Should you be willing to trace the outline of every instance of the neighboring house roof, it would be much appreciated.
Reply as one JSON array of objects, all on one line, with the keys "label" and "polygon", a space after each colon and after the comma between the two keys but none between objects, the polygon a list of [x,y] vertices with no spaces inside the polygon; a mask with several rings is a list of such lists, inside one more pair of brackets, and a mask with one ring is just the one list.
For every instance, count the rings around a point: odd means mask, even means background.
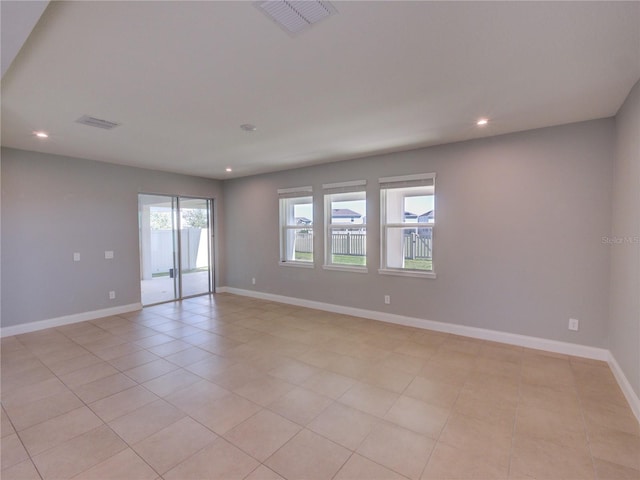
[{"label": "neighboring house roof", "polygon": [[360,214],[352,210],[348,209],[332,209],[332,218],[361,218]]},{"label": "neighboring house roof", "polygon": [[415,213],[407,212],[405,210],[404,214],[404,218],[407,219],[414,219],[418,218],[418,215],[414,214]]},{"label": "neighboring house roof", "polygon": [[421,214],[418,218],[419,220],[428,219],[433,219],[434,217],[434,211],[432,210]]},{"label": "neighboring house roof", "polygon": [[296,220],[296,224],[310,225],[312,222],[313,221],[305,217],[296,217],[295,220]]}]

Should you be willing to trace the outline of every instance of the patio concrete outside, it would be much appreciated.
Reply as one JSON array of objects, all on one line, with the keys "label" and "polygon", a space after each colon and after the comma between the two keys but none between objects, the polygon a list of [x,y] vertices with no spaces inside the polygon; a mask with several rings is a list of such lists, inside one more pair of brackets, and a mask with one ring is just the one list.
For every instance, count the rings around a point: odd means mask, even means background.
[{"label": "patio concrete outside", "polygon": [[[141,294],[142,304],[145,306],[167,301],[176,300],[177,294],[174,290],[174,279],[167,276],[163,276],[141,281]],[[209,293],[209,272],[203,271],[193,272],[182,274],[183,290],[183,297],[187,297],[193,295]]]}]

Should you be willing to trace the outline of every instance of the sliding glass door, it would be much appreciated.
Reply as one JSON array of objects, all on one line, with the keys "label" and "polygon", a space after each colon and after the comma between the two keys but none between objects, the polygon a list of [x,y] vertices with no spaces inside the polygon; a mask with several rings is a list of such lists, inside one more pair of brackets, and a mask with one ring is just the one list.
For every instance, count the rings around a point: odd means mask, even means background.
[{"label": "sliding glass door", "polygon": [[180,221],[180,237],[181,257],[180,266],[182,293],[182,297],[205,294],[211,292],[210,257],[209,233],[210,217],[209,200],[204,199],[180,197],[179,201]]},{"label": "sliding glass door", "polygon": [[143,305],[147,305],[175,300],[179,297],[178,279],[176,274],[177,270],[177,253],[178,249],[177,228],[177,198],[157,195],[141,195],[139,197],[139,229],[141,269],[141,288]]},{"label": "sliding glass door", "polygon": [[208,199],[139,194],[139,223],[141,284],[142,300],[143,305],[150,305],[210,293],[213,285],[211,228],[212,222],[212,201]]}]

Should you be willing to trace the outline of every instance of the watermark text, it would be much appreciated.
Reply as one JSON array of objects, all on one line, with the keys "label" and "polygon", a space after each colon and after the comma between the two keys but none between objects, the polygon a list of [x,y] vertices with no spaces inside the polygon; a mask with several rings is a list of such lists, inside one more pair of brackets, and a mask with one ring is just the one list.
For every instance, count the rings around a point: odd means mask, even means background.
[{"label": "watermark text", "polygon": [[608,245],[613,245],[636,244],[640,244],[640,235],[638,236],[604,236],[600,239],[602,243]]}]

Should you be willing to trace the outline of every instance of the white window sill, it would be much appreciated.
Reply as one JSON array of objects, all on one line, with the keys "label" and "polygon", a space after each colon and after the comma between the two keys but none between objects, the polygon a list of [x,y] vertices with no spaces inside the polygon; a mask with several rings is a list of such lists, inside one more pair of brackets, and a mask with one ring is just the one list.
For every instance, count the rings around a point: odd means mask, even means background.
[{"label": "white window sill", "polygon": [[290,261],[282,262],[282,261],[277,264],[280,266],[292,267],[299,268],[304,268],[311,269],[315,268],[314,264],[310,262],[300,262]]},{"label": "white window sill", "polygon": [[423,272],[415,270],[391,269],[379,269],[378,272],[379,274],[400,276],[422,278],[431,278],[436,279],[436,272]]},{"label": "white window sill", "polygon": [[357,273],[368,273],[368,268],[366,267],[351,266],[333,265],[323,265],[323,269],[327,270],[342,271]]}]

